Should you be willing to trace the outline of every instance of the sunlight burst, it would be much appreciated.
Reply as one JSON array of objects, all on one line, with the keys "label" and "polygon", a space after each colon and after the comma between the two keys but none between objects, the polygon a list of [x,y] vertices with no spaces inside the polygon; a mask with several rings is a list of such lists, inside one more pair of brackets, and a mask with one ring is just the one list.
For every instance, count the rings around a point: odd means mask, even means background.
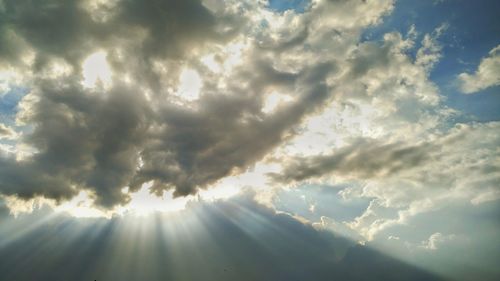
[{"label": "sunlight burst", "polygon": [[185,68],[181,73],[179,80],[179,86],[177,94],[183,99],[188,101],[192,101],[198,99],[200,94],[200,91],[203,85],[202,81],[197,71],[191,69]]},{"label": "sunlight burst", "polygon": [[111,85],[112,79],[112,74],[111,69],[107,61],[107,53],[103,51],[99,51],[92,54],[86,58],[82,65],[82,70],[84,79],[82,83],[85,87],[90,88],[96,87],[101,82],[103,86],[108,87]]}]

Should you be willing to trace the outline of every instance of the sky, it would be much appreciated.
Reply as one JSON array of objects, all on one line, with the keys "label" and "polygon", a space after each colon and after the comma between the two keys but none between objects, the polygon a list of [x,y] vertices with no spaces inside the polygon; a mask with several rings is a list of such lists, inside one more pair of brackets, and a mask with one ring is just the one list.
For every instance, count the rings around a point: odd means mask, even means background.
[{"label": "sky", "polygon": [[0,280],[397,280],[500,280],[500,237],[500,2],[492,0],[141,0],[0,0]]}]

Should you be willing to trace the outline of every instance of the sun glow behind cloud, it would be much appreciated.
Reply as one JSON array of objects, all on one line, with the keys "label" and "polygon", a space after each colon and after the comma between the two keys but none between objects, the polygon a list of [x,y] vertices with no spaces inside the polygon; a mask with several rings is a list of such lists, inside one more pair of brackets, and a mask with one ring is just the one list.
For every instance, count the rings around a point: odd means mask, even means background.
[{"label": "sun glow behind cloud", "polygon": [[269,114],[279,107],[284,105],[293,100],[293,98],[288,95],[283,94],[276,91],[273,91],[266,97],[264,105],[262,109],[263,113]]},{"label": "sun glow behind cloud", "polygon": [[210,202],[215,200],[228,198],[234,196],[240,192],[242,186],[249,186],[241,182],[241,175],[236,178],[229,178],[219,183],[208,189],[200,191],[196,196],[176,197],[173,196],[173,191],[167,191],[162,195],[152,194],[150,190],[152,183],[146,183],[136,192],[129,192],[126,187],[123,191],[130,196],[130,201],[123,206],[119,206],[113,210],[103,210],[95,207],[93,198],[87,191],[80,192],[77,196],[59,206],[50,201],[45,201],[36,203],[32,202],[27,204],[14,198],[8,200],[11,209],[16,211],[17,214],[28,213],[32,212],[34,208],[47,204],[57,212],[65,213],[77,218],[110,218],[114,216],[132,215],[139,216],[148,216],[157,213],[172,213],[182,211],[190,201],[197,201],[201,200]]},{"label": "sun glow behind cloud", "polygon": [[111,85],[112,79],[112,74],[111,69],[107,61],[107,53],[104,51],[99,51],[92,54],[85,59],[82,65],[83,82],[82,82],[85,87],[92,88],[101,83],[103,86],[108,87]]},{"label": "sun glow behind cloud", "polygon": [[180,73],[178,92],[177,90],[177,95],[183,99],[189,101],[193,101],[199,98],[201,88],[202,88],[203,84],[199,74],[193,69],[186,68]]}]

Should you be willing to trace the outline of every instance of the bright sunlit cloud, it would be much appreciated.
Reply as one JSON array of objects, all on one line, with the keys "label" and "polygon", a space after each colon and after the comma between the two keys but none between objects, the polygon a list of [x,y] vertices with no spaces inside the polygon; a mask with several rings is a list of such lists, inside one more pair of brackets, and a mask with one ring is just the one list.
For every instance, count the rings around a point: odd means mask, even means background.
[{"label": "bright sunlit cloud", "polygon": [[[238,184],[233,180],[228,179],[231,184],[225,183],[218,183],[209,189],[200,191],[196,196],[176,197],[173,196],[173,191],[167,191],[161,196],[152,194],[150,190],[152,183],[146,183],[136,192],[129,193],[127,187],[122,191],[130,196],[130,200],[127,204],[118,207],[113,210],[105,210],[99,209],[94,206],[94,201],[88,192],[83,191],[69,201],[55,207],[56,211],[66,213],[78,218],[98,218],[100,217],[109,218],[115,215],[129,215],[146,216],[155,213],[174,213],[184,210],[188,202],[202,200],[210,201],[229,198],[238,194],[241,190],[242,183]],[[19,213],[27,213],[32,211],[33,207],[33,203],[21,205],[22,201],[11,199],[11,208],[15,210]]]},{"label": "bright sunlit cloud", "polygon": [[282,94],[276,91],[272,92],[266,96],[265,102],[263,107],[262,110],[264,113],[269,114],[271,113],[280,106],[292,101],[294,99],[288,95]]},{"label": "bright sunlit cloud", "polygon": [[102,86],[109,87],[112,81],[112,72],[110,67],[107,61],[107,53],[104,51],[99,51],[92,54],[85,59],[82,65],[83,81],[83,86],[90,88],[96,87],[97,83],[102,83]]},{"label": "bright sunlit cloud", "polygon": [[187,202],[194,199],[194,197],[185,197],[173,198],[173,191],[165,192],[161,197],[150,193],[150,188],[153,183],[147,183],[138,191],[130,194],[131,199],[129,203],[118,210],[119,213],[134,213],[140,215],[146,215],[150,214],[154,212],[173,212],[183,210],[185,207]]},{"label": "bright sunlit cloud", "polygon": [[203,85],[203,83],[198,72],[192,69],[186,68],[180,74],[179,82],[179,86],[177,91],[177,95],[183,99],[189,101],[193,101],[199,98],[201,89]]},{"label": "bright sunlit cloud", "polygon": [[59,206],[56,207],[56,211],[63,212],[71,215],[78,218],[91,218],[106,217],[110,217],[110,213],[98,209],[93,205],[93,201],[91,197],[88,192],[82,191],[75,197]]}]

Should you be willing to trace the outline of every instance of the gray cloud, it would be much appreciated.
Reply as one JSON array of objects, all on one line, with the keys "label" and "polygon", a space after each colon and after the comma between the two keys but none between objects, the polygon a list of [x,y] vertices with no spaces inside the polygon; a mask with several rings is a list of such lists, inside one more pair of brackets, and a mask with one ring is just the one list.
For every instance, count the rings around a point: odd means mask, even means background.
[{"label": "gray cloud", "polygon": [[[128,202],[129,197],[121,191],[127,185],[134,192],[144,183],[154,181],[151,191],[160,194],[165,190],[174,189],[176,197],[192,194],[226,176],[245,168],[263,157],[292,133],[291,129],[306,115],[319,108],[329,96],[330,90],[325,84],[325,77],[336,68],[330,62],[303,68],[298,74],[279,70],[257,53],[253,54],[255,62],[249,63],[246,68],[236,71],[236,78],[250,85],[243,89],[234,84],[223,93],[216,87],[207,87],[197,104],[202,105],[198,108],[181,107],[160,85],[165,77],[151,69],[142,74],[158,57],[165,55],[174,60],[178,58],[178,51],[188,48],[181,43],[196,39],[203,42],[207,36],[219,37],[208,31],[213,20],[209,12],[196,1],[156,6],[155,2],[126,2],[109,21],[116,26],[117,36],[122,36],[118,22],[147,29],[148,36],[137,51],[145,57],[137,59],[125,43],[125,55],[132,57],[124,61],[111,51],[109,60],[115,70],[129,71],[135,83],[131,85],[116,77],[112,88],[107,89],[101,85],[94,89],[87,89],[80,84],[81,75],[79,68],[60,78],[36,78],[32,80],[32,92],[24,100],[18,119],[34,129],[22,140],[37,151],[25,160],[2,159],[2,165],[6,167],[0,174],[2,193],[27,199],[38,196],[60,200],[70,198],[82,190],[91,190],[97,205],[108,208]],[[274,86],[297,90],[296,101],[267,116],[261,111],[265,92]],[[44,7],[49,15],[55,9],[75,9],[84,14],[80,7],[64,4]],[[32,42],[32,46],[45,53],[51,51],[36,44],[50,44],[54,42]],[[190,22],[183,13],[202,15],[198,22]],[[149,13],[160,13],[164,11],[173,18],[147,17]],[[53,40],[72,40],[61,35]],[[63,59],[70,61],[65,55],[64,46],[61,53]],[[76,33],[70,23],[68,33]],[[180,11],[165,9],[172,6]],[[25,28],[31,32],[35,25]],[[89,34],[90,38],[97,38],[95,34]],[[141,85],[143,80],[150,88]],[[18,8],[10,2],[11,9]],[[32,180],[26,179],[33,172]],[[29,8],[21,5],[21,10]]]},{"label": "gray cloud", "polygon": [[358,178],[367,178],[388,176],[404,169],[409,169],[423,164],[432,158],[432,153],[437,148],[427,143],[416,145],[409,145],[402,143],[392,143],[386,144],[377,140],[359,139],[350,145],[339,149],[331,154],[307,157],[295,157],[287,160],[284,168],[282,172],[269,174],[273,179],[280,182],[300,181],[315,177],[319,177],[327,174],[352,175]]},{"label": "gray cloud", "polygon": [[[78,1],[33,1],[29,0],[13,1],[7,0],[3,2],[4,9],[0,12],[0,16],[4,19],[0,24],[5,35],[9,31],[11,36],[15,35],[19,42],[27,42],[30,47],[36,50],[35,69],[39,68],[45,63],[48,56],[55,56],[62,57],[68,61],[75,62],[85,54],[93,44],[92,31],[98,29],[96,25],[91,21],[90,15],[80,8]],[[11,55],[14,53],[20,54],[26,46],[22,44],[14,46],[10,42],[10,52],[0,54]],[[8,42],[8,38],[2,38]]]},{"label": "gray cloud", "polygon": [[[175,186],[175,195],[183,195],[195,193],[198,187],[202,187],[230,174],[235,169],[242,169],[260,159],[268,152],[283,141],[292,127],[298,123],[304,115],[313,111],[328,97],[328,88],[321,82],[331,69],[321,65],[303,73],[303,79],[317,81],[317,85],[311,87],[308,80],[306,93],[295,102],[268,116],[262,114],[260,96],[206,95],[200,101],[204,106],[197,110],[191,110],[172,105],[165,106],[159,111],[160,124],[166,124],[156,132],[156,136],[141,154],[144,165],[137,174],[133,187],[154,179],[153,190],[160,192]],[[267,83],[275,84],[295,80],[294,75],[282,73],[272,69],[265,69],[267,81],[260,76],[256,78],[256,88],[261,87]]]},{"label": "gray cloud", "polygon": [[127,26],[139,26],[147,31],[148,36],[143,45],[144,53],[154,55],[152,56],[175,55],[181,54],[191,46],[198,44],[206,39],[216,37],[214,28],[216,20],[209,10],[204,7],[199,0],[194,0],[182,1],[178,0],[160,1],[123,1],[120,6],[116,21],[117,26],[124,24]]},{"label": "gray cloud", "polygon": [[27,163],[18,163],[12,160],[0,158],[0,177],[2,180],[0,186],[3,194],[10,195],[16,195],[21,198],[28,199],[32,198],[35,196],[43,196],[60,200],[64,199],[68,199],[77,194],[76,190],[72,189],[65,178],[53,175],[45,174],[39,164]]},{"label": "gray cloud", "polygon": [[[308,115],[319,110],[330,97],[334,88],[326,81],[329,75],[338,71],[335,60],[328,56],[317,63],[302,63],[292,68],[277,64],[270,57],[286,55],[307,42],[315,29],[323,29],[324,25],[313,24],[314,8],[304,15],[304,27],[296,31],[279,30],[279,40],[263,48],[256,38],[273,38],[277,33],[270,28],[257,31],[252,23],[252,7],[261,9],[260,4],[204,3],[198,0],[180,1],[120,1],[101,3],[97,1],[19,1],[5,0],[0,11],[0,68],[12,69],[23,78],[23,82],[31,91],[20,104],[17,120],[28,126],[20,142],[31,146],[33,154],[14,159],[13,155],[1,159],[0,188],[2,193],[27,199],[42,196],[60,201],[70,198],[82,190],[90,191],[97,205],[107,208],[126,203],[130,197],[121,191],[127,186],[131,192],[138,190],[144,183],[153,181],[152,191],[158,194],[174,188],[176,196],[193,194],[226,176],[242,171],[262,158],[294,133],[293,129]],[[246,31],[248,49],[240,59],[245,63],[234,68],[224,79],[227,86],[222,89],[216,82],[218,78],[192,56],[203,50],[223,50],[226,42],[237,37],[239,31]],[[106,86],[99,80],[95,88],[89,89],[81,85],[84,73],[82,63],[90,54],[104,50],[113,75],[113,84]],[[179,86],[178,77],[184,67],[191,67],[200,73],[204,84],[198,99],[189,106],[180,105],[174,92]],[[277,89],[292,96],[294,101],[270,113],[261,111],[268,93]],[[377,6],[370,17],[375,18],[389,7],[390,1]],[[371,19],[359,22],[359,28],[370,23]]]},{"label": "gray cloud", "polygon": [[209,10],[204,7],[199,0],[180,1],[176,0],[162,1],[117,1],[113,4],[102,3],[90,10],[84,1],[61,0],[42,1],[23,0],[19,1],[5,0],[0,14],[3,19],[0,23],[1,36],[3,47],[0,52],[6,56],[16,54],[16,49],[12,40],[12,36],[17,36],[25,40],[36,52],[38,62],[43,64],[46,56],[52,56],[61,57],[71,62],[76,63],[91,50],[96,47],[102,47],[124,39],[133,39],[134,34],[131,30],[139,28],[146,37],[139,51],[143,59],[147,59],[153,56],[180,55],[206,39],[216,37],[223,38],[225,34],[216,32],[214,28],[217,22]]},{"label": "gray cloud", "polygon": [[118,86],[103,95],[84,92],[80,85],[59,83],[52,81],[44,81],[39,84],[38,99],[29,110],[30,114],[25,121],[34,126],[34,131],[25,138],[25,142],[38,150],[32,158],[24,161],[16,161],[12,159],[2,159],[1,186],[3,194],[15,194],[23,198],[29,198],[38,195],[56,199],[67,198],[76,194],[81,187],[94,191],[99,205],[110,206],[128,199],[120,192],[135,171],[140,145],[148,128],[148,111],[145,100],[130,89]]},{"label": "gray cloud", "polygon": [[[97,49],[110,48],[109,60],[115,72],[128,72],[136,84],[152,87],[155,98],[165,91],[158,86],[162,77],[152,70],[156,59],[169,58],[173,60],[180,59],[193,47],[197,47],[208,39],[225,40],[237,26],[221,31],[215,30],[216,25],[220,29],[229,18],[223,18],[219,21],[198,1],[118,1],[114,4],[101,4],[95,9],[88,9],[87,2],[69,1],[7,1],[2,2],[0,14],[0,63],[15,66],[19,64],[27,50],[34,50],[34,62],[26,72],[25,78],[34,77],[29,83],[32,91],[23,102],[25,106],[17,118],[34,129],[22,140],[37,150],[33,156],[21,161],[10,158],[1,158],[0,186],[2,193],[28,199],[38,195],[59,200],[69,198],[83,189],[91,190],[96,197],[96,204],[107,207],[126,202],[129,198],[120,191],[135,177],[140,152],[145,155],[152,149],[143,145],[156,145],[155,141],[145,142],[149,138],[161,142],[173,142],[162,147],[173,150],[182,168],[190,168],[188,151],[174,151],[190,147],[181,143],[189,142],[191,137],[207,139],[211,129],[220,126],[207,122],[205,132],[174,133],[171,128],[179,129],[193,118],[198,119],[215,120],[223,106],[216,107],[217,101],[212,101],[213,108],[198,116],[194,113],[170,111],[175,107],[167,104],[162,112],[154,112],[155,103],[147,103],[145,89],[121,83],[118,76],[112,89],[85,89],[80,85],[81,75],[80,65],[84,58]],[[55,79],[41,78],[50,68],[50,64],[55,58],[71,65],[69,74]],[[195,184],[205,184],[208,177],[212,180],[227,173],[234,165],[246,163],[242,160],[236,164],[230,163],[223,165],[224,172],[209,176],[204,175]],[[243,102],[231,98],[225,102],[223,97],[221,104],[235,107],[235,113],[246,108]],[[153,126],[170,128],[162,134],[173,135],[165,141],[157,138],[161,133],[149,129]],[[7,128],[1,127],[1,135],[11,135]],[[183,181],[167,179],[174,187]],[[200,173],[209,166],[203,163]],[[221,133],[216,138],[226,138]],[[210,156],[203,161],[210,162]],[[145,157],[146,165],[151,164]],[[193,193],[184,191],[179,194]],[[179,190],[187,188],[178,186]]]},{"label": "gray cloud", "polygon": [[[260,110],[262,101],[259,92],[246,96],[205,94],[199,102],[204,107],[194,110],[166,102],[159,106],[148,102],[140,89],[123,84],[116,85],[110,90],[87,90],[80,85],[75,77],[70,77],[61,82],[50,80],[39,80],[23,115],[20,120],[33,126],[33,131],[23,140],[38,150],[29,160],[2,159],[1,186],[3,194],[14,195],[27,199],[38,195],[59,200],[69,198],[83,189],[92,191],[99,206],[108,207],[127,202],[128,196],[121,191],[127,185],[135,192],[144,182],[155,181],[151,190],[159,194],[172,188],[178,196],[196,193],[198,187],[204,187],[228,175],[236,169],[242,169],[260,159],[286,137],[292,127],[299,122],[304,115],[313,111],[328,97],[328,89],[321,82],[331,69],[327,64],[303,72],[300,79],[295,75],[279,72],[268,66],[259,64],[258,69],[263,69],[266,79],[259,75],[251,82],[261,86],[288,83],[296,83],[305,87],[307,92],[295,102],[266,117]],[[309,87],[315,80],[317,85]],[[140,168],[140,157],[143,164]]]}]

